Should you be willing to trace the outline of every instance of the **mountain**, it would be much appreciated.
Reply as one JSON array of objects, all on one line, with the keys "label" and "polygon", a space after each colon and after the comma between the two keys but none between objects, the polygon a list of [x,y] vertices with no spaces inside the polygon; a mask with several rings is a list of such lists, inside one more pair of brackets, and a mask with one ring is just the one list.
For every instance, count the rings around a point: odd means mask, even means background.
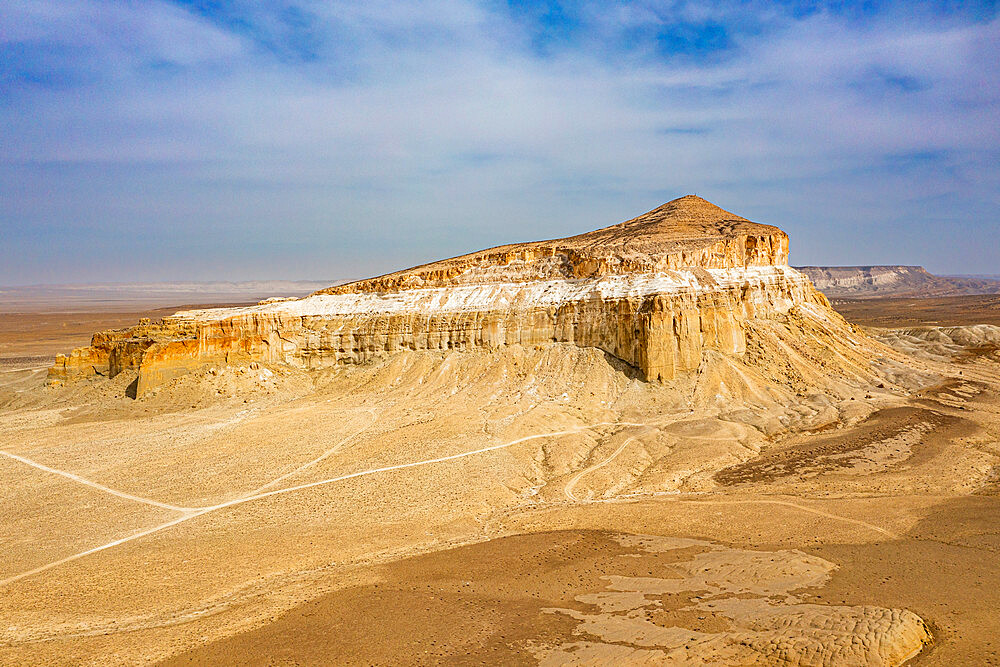
[{"label": "mountain", "polygon": [[890,296],[909,297],[947,296],[1000,293],[1000,280],[987,277],[939,276],[930,273],[920,266],[854,266],[832,267],[804,266],[795,268],[809,277],[817,288],[829,297],[854,297],[858,298]]},{"label": "mountain", "polygon": [[[173,664],[214,664],[240,654],[261,662],[393,664],[419,656],[498,664],[901,664],[920,651],[959,609],[975,654],[954,664],[981,664],[997,606],[989,552],[942,545],[943,524],[919,525],[923,517],[961,513],[939,503],[995,483],[996,462],[967,414],[993,425],[996,406],[976,399],[995,395],[990,366],[953,366],[950,357],[976,355],[988,365],[993,331],[902,332],[887,340],[922,356],[907,356],[842,319],[805,275],[787,265],[789,237],[775,227],[754,223],[693,197],[683,197],[626,222],[570,238],[502,246],[292,298],[239,307],[181,311],[162,320],[95,334],[91,345],[57,358],[45,389],[36,369],[24,369],[0,401],[9,534],[16,535],[0,573],[0,662],[107,664],[147,664],[190,649]],[[962,558],[943,586],[929,586],[944,559]],[[458,646],[433,655],[424,649],[445,644],[439,632],[453,632]],[[984,585],[967,594],[969,571]],[[857,588],[842,589],[845,572]],[[114,496],[100,506],[93,494]]]},{"label": "mountain", "polygon": [[[305,298],[263,302],[257,306],[180,312],[157,323],[143,322],[131,329],[96,333],[91,346],[58,357],[49,377],[53,384],[96,373],[114,376],[126,369],[138,369],[138,394],[204,365],[246,360],[313,369],[345,363],[364,363],[405,350],[494,350],[509,346],[545,346],[560,342],[595,348],[628,365],[645,381],[664,383],[699,369],[709,352],[743,362],[763,348],[753,335],[779,320],[794,329],[821,328],[820,336],[829,337],[830,328],[845,329],[842,339],[849,339],[848,327],[803,274],[787,266],[788,236],[776,227],[750,222],[695,196],[686,196],[620,224],[565,239],[507,245],[374,278],[325,289]],[[849,359],[857,353],[847,349],[841,359]]]},{"label": "mountain", "polygon": [[469,284],[550,279],[588,279],[611,275],[653,273],[665,270],[694,267],[719,269],[755,266],[787,265],[788,236],[778,228],[749,221],[696,196],[689,195],[667,203],[636,218],[602,229],[562,239],[505,245],[323,290],[317,294],[339,294]]}]

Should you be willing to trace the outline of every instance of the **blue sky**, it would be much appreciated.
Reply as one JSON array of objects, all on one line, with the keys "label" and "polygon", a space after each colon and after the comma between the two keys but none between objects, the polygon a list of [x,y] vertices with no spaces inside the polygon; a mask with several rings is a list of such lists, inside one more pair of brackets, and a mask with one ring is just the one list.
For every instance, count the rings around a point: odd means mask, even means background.
[{"label": "blue sky", "polygon": [[407,2],[5,0],[0,6],[0,284],[154,280],[335,279],[369,275],[506,242],[568,235],[619,222],[683,194],[695,193],[747,218],[779,225],[790,233],[795,264],[913,263],[946,273],[1000,273],[1000,20],[995,2],[562,2],[434,0]]}]

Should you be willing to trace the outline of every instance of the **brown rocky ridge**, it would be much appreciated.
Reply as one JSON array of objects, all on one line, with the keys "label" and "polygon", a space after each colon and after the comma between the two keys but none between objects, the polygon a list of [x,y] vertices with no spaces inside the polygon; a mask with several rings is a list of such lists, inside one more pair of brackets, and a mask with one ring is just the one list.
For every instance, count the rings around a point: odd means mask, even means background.
[{"label": "brown rocky ridge", "polygon": [[96,333],[91,345],[58,357],[48,376],[52,385],[95,374],[113,377],[125,369],[138,369],[137,394],[206,364],[251,360],[314,369],[342,363],[362,363],[403,350],[495,349],[511,345],[533,346],[562,342],[597,348],[633,366],[647,381],[666,382],[697,367],[707,349],[738,358],[746,352],[747,328],[754,319],[786,314],[793,308],[816,308],[823,318],[835,315],[806,277],[788,266],[788,236],[776,227],[748,221],[690,194],[624,223],[564,239],[506,245],[316,292],[307,298],[264,302],[256,306],[179,312],[157,323],[141,322],[132,328]]}]

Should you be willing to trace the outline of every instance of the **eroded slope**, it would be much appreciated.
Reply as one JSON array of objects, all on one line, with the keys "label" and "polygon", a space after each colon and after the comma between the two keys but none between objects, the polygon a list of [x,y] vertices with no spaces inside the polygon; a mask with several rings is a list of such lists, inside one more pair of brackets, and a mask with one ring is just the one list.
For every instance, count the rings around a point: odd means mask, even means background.
[{"label": "eroded slope", "polygon": [[91,346],[58,358],[49,378],[55,384],[93,373],[115,376],[124,369],[138,369],[136,395],[205,364],[253,360],[313,369],[340,363],[362,363],[403,350],[495,349],[510,345],[526,346],[564,342],[598,348],[636,368],[645,380],[665,382],[696,368],[707,349],[738,358],[744,354],[747,329],[754,320],[784,316],[792,307],[813,305],[826,316],[833,316],[826,301],[802,275],[787,267],[788,237],[777,228],[750,222],[690,195],[622,224],[566,239],[505,246],[319,292],[305,299],[261,303],[251,308],[189,311],[126,330],[97,334]]}]

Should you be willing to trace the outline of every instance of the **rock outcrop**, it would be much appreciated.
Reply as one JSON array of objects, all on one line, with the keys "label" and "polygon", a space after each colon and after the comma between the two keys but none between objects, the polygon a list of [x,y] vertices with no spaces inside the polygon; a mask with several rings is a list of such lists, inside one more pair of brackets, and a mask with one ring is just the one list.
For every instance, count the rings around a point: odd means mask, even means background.
[{"label": "rock outcrop", "polygon": [[537,346],[559,341],[597,348],[633,366],[649,382],[665,382],[697,368],[708,349],[739,358],[746,350],[747,328],[753,320],[781,317],[794,308],[822,310],[821,318],[837,317],[806,277],[788,266],[788,236],[776,227],[750,222],[695,196],[684,196],[630,221],[565,239],[508,245],[323,290],[303,299],[263,302],[257,306],[179,312],[155,324],[144,322],[130,329],[96,334],[91,346],[57,358],[49,379],[56,384],[94,373],[112,376],[126,369],[138,369],[138,393],[207,363],[253,360],[312,369],[340,363],[361,363],[402,350],[492,349],[509,345]]},{"label": "rock outcrop", "polygon": [[921,266],[850,266],[834,267],[804,266],[795,268],[809,277],[817,288],[830,297],[926,297],[1000,293],[1000,280],[985,278],[939,276],[932,274]]}]

